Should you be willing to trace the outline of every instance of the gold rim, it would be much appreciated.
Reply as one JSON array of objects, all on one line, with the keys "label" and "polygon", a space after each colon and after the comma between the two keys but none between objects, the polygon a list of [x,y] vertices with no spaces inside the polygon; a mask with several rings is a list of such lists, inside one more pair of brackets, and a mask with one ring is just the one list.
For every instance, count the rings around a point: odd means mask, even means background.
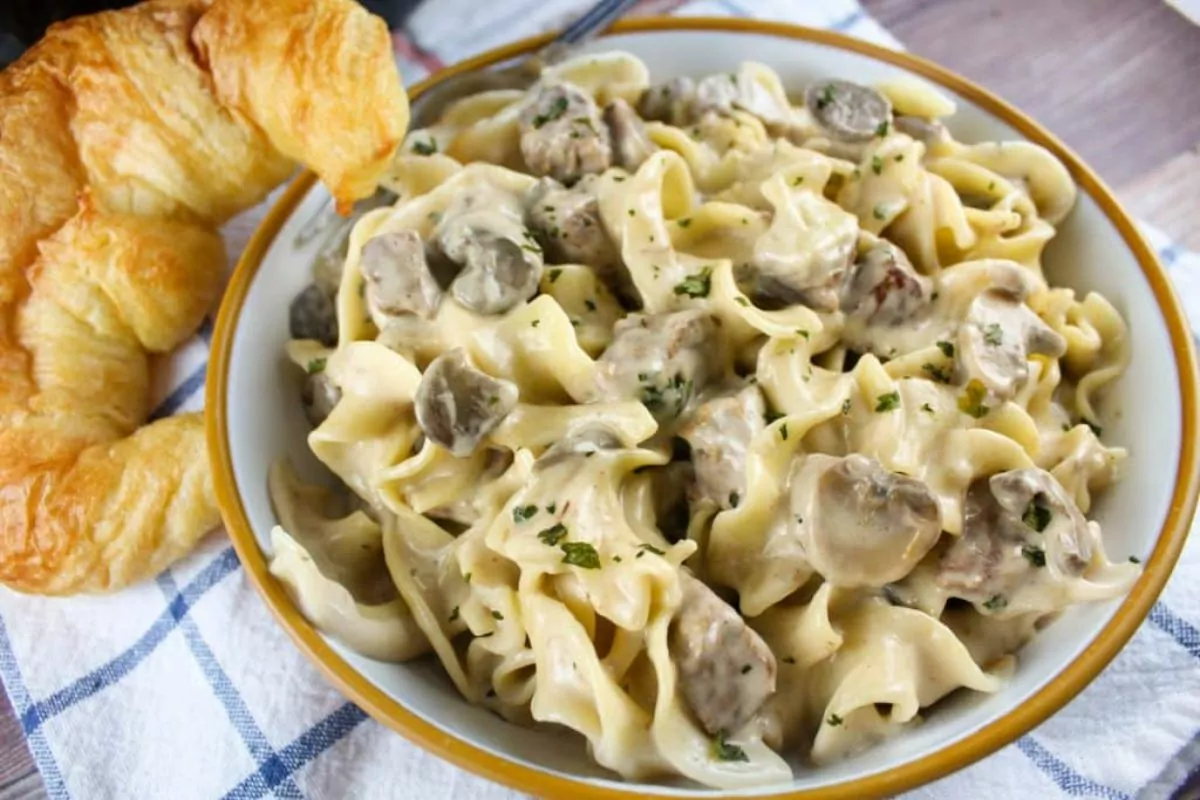
[{"label": "gold rim", "polygon": [[[1167,325],[1180,384],[1182,411],[1180,465],[1167,518],[1143,574],[1095,641],[1030,699],[986,727],[927,756],[884,772],[815,789],[782,792],[755,797],[797,800],[828,800],[892,795],[944,776],[991,753],[1030,730],[1068,702],[1106,666],[1138,628],[1161,591],[1183,547],[1200,488],[1200,470],[1196,449],[1197,372],[1193,341],[1180,304],[1162,267],[1110,190],[1067,146],[1023,113],[973,83],[929,61],[830,31],[744,19],[657,17],[619,22],[613,32],[632,33],[672,30],[710,30],[754,33],[807,41],[860,53],[916,73],[966,98],[1054,153],[1067,167],[1079,187],[1093,198],[1116,228],[1137,259]],[[333,651],[291,603],[281,586],[270,576],[236,488],[227,437],[227,377],[233,338],[246,294],[273,239],[317,178],[307,171],[293,182],[258,228],[241,257],[219,311],[206,379],[207,436],[218,502],[233,544],[250,578],[276,618],[300,648],[340,690],[375,719],[448,761],[495,781],[538,795],[580,798],[629,798],[635,790],[597,785],[540,771],[502,758],[440,730],[382,692]],[[414,86],[409,95],[415,97],[447,77],[518,56],[548,42],[549,36],[538,36],[498,48],[448,68]],[[638,791],[640,797],[669,797]]]}]

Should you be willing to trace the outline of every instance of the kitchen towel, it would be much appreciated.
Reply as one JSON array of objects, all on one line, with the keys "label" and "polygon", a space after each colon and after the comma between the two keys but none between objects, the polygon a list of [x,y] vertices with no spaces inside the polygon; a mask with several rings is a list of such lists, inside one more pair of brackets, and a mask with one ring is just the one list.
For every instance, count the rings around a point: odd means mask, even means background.
[{"label": "kitchen towel", "polygon": [[[29,598],[0,589],[0,671],[51,798],[102,798],[420,798],[424,800],[497,800],[521,795],[441,762],[375,722],[331,688],[277,626],[248,582],[224,533],[216,532],[195,554],[156,579],[113,596],[65,599]],[[1171,796],[1200,765],[1200,542],[1192,542],[1150,617],[1119,656],[1081,695],[1043,725],[981,762],[907,796],[927,800],[987,799],[1016,797],[1159,798]],[[438,0],[425,3],[393,37],[398,58],[407,84],[444,65],[521,36],[560,26],[588,5],[588,0]],[[892,47],[902,46],[851,0],[643,0],[634,13],[760,17],[838,30]],[[201,408],[210,324],[192,342],[158,366],[159,416]],[[1200,259],[1147,227],[1143,230],[1172,274],[1194,324],[1200,323]],[[265,210],[266,204],[232,221],[224,233],[232,262]]]}]

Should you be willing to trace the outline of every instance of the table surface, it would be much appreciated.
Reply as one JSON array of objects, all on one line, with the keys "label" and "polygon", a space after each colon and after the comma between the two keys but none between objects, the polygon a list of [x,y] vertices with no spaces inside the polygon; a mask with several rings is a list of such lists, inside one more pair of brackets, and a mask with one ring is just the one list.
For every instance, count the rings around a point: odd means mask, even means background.
[{"label": "table surface", "polygon": [[[1099,172],[1133,214],[1158,226],[1190,249],[1200,249],[1200,121],[1200,28],[1160,0],[863,0],[862,5],[912,51],[946,66],[996,92],[1050,128]],[[7,697],[0,690],[0,800],[47,796]],[[1200,798],[1200,787],[1193,786],[1180,793],[1175,800]]]}]

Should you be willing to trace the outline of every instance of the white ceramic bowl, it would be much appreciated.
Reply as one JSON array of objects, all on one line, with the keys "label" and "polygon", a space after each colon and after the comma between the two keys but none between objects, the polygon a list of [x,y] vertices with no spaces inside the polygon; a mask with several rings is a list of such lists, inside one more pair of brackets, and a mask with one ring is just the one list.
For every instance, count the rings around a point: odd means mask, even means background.
[{"label": "white ceramic bowl", "polygon": [[[1108,190],[1082,162],[1041,127],[987,92],[928,62],[831,33],[767,23],[727,20],[657,19],[626,24],[591,48],[628,50],[645,61],[654,79],[734,70],[742,60],[758,60],[775,68],[790,88],[832,75],[869,83],[911,72],[942,86],[960,105],[949,126],[960,141],[1024,138],[1045,145],[1067,165],[1081,189],[1077,205],[1045,255],[1052,283],[1101,292],[1118,306],[1132,330],[1133,358],[1128,372],[1109,394],[1103,413],[1106,441],[1129,448],[1128,475],[1093,508],[1112,554],[1140,554],[1146,561],[1144,575],[1125,599],[1071,609],[1019,653],[1019,669],[1005,688],[994,694],[962,693],[939,707],[923,725],[857,757],[822,769],[798,768],[793,783],[746,792],[738,796],[857,797],[895,793],[960,768],[1011,741],[1057,710],[1095,677],[1135,631],[1159,593],[1181,549],[1197,498],[1196,371],[1192,343],[1180,306],[1160,266]],[[264,556],[275,519],[266,488],[270,462],[285,454],[317,473],[304,441],[308,428],[297,400],[296,376],[284,360],[288,302],[309,280],[317,243],[309,236],[315,219],[328,212],[328,193],[305,174],[283,196],[246,250],[221,309],[208,377],[210,443],[223,515],[243,563],[281,624],[336,685],[378,720],[459,765],[531,793],[571,797],[686,796],[712,793],[705,789],[625,783],[594,765],[585,753],[584,738],[515,727],[462,700],[433,659],[402,665],[382,664],[351,652],[315,631],[294,609],[279,584],[268,574]],[[540,43],[532,39],[489,53],[443,74],[507,59]]]}]

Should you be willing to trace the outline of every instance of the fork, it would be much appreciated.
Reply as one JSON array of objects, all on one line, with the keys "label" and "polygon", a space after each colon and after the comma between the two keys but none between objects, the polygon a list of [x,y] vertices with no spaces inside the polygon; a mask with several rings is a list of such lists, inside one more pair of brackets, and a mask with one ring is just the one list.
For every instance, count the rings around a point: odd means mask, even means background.
[{"label": "fork", "polygon": [[526,89],[536,81],[543,68],[562,61],[579,47],[607,29],[634,4],[637,0],[601,0],[558,33],[552,41],[534,53],[510,65],[496,69],[462,73],[439,83],[413,101],[410,110],[410,130],[427,127],[435,122],[450,104],[471,94],[498,89]]}]

